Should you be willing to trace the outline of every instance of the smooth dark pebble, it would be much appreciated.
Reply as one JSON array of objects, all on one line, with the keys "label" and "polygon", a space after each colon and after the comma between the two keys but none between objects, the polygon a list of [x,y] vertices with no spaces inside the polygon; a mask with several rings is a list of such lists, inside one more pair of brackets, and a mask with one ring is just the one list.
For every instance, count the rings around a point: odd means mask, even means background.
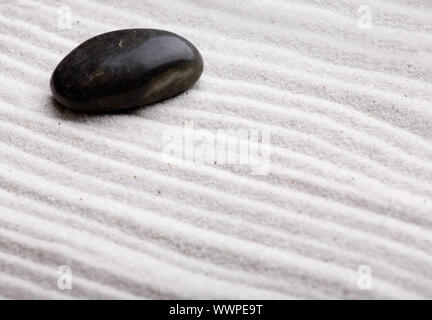
[{"label": "smooth dark pebble", "polygon": [[162,101],[175,96],[191,88],[199,79],[203,71],[203,59],[197,48],[187,40],[173,33],[165,31],[152,29],[127,29],[102,34],[88,40],[76,48],[61,61],[54,71],[51,77],[50,85],[53,96],[63,106],[74,111],[96,113],[117,112],[151,104]]}]

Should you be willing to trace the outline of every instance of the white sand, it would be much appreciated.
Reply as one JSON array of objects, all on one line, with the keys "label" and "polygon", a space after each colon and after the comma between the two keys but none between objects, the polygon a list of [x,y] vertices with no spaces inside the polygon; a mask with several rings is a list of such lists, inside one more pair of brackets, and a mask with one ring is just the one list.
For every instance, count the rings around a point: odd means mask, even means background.
[{"label": "white sand", "polygon": [[[160,0],[156,1],[76,0],[1,0],[0,11],[0,298],[432,298],[432,71],[432,5],[429,0],[369,1],[372,17],[372,29],[364,29],[358,0]],[[49,87],[49,76],[60,59],[81,42],[101,32],[130,27],[164,28],[187,37],[201,49],[206,65],[205,74],[192,91],[168,102],[125,115],[80,117],[53,107]],[[221,128],[268,128],[271,132],[271,168],[269,174],[256,177],[246,166],[190,163],[164,157],[163,133],[171,127],[183,128],[185,121],[193,121],[195,127],[215,131]],[[57,289],[58,266],[71,266],[73,290]],[[359,265],[368,265],[372,271],[372,290],[358,289]],[[60,30],[58,6],[68,4],[72,13],[71,29]]]}]

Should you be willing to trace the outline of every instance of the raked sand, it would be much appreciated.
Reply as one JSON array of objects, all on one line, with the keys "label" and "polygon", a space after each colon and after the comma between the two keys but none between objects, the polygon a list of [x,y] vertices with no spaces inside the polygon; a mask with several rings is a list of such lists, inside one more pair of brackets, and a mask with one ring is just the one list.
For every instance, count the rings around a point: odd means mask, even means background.
[{"label": "raked sand", "polygon": [[[432,21],[430,0],[360,1],[336,0],[130,0],[1,0],[0,11],[0,298],[234,298],[292,299],[315,298],[432,298]],[[90,116],[75,115],[53,105],[48,82],[55,65],[78,44],[97,34],[118,29],[137,27],[167,29],[188,38],[200,49],[205,60],[205,74],[191,91],[167,102],[120,115]],[[271,156],[268,172],[258,175],[247,165],[184,161],[166,153],[165,134],[188,126],[214,133],[221,129],[267,130],[271,141],[263,141]],[[59,290],[59,266],[68,266],[72,273],[72,290]],[[61,277],[60,287],[68,281]]]}]

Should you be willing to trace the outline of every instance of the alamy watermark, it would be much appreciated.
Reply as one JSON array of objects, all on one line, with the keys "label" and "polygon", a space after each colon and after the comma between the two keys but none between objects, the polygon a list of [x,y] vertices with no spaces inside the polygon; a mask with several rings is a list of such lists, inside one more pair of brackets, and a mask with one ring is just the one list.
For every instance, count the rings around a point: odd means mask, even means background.
[{"label": "alamy watermark", "polygon": [[71,8],[67,5],[63,5],[59,7],[58,6],[57,13],[57,27],[61,30],[71,30],[72,26],[72,12]]},{"label": "alamy watermark", "polygon": [[57,280],[57,285],[60,290],[71,290],[72,288],[72,272],[71,268],[67,265],[63,265],[59,266],[57,271],[58,275]]},{"label": "alamy watermark", "polygon": [[360,265],[357,270],[357,276],[358,274],[357,283],[357,287],[361,290],[371,290],[372,288],[372,270],[370,266],[368,265]]},{"label": "alamy watermark", "polygon": [[253,175],[265,175],[269,173],[270,169],[270,130],[265,128],[261,129],[256,128],[244,129],[218,129],[214,131],[203,129],[195,129],[192,121],[187,121],[182,129],[173,128],[164,131],[163,136],[163,152],[166,156],[166,161],[169,162],[171,157],[175,157],[181,160],[214,165],[241,165],[248,166]]},{"label": "alamy watermark", "polygon": [[372,19],[372,11],[369,5],[363,5],[359,7],[358,11],[359,17],[357,21],[357,25],[359,29],[364,30],[371,30],[373,26]]}]

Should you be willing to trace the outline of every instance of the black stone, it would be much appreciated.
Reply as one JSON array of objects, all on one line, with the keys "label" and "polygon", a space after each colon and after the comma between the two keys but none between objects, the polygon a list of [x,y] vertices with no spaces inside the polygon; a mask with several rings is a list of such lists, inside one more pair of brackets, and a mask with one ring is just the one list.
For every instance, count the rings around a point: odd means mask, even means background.
[{"label": "black stone", "polygon": [[74,111],[95,113],[114,112],[130,109],[162,101],[179,94],[192,87],[199,79],[203,71],[203,58],[195,46],[185,39],[173,33],[165,31],[152,29],[129,29],[110,32],[99,35],[86,41],[75,49],[61,61],[52,74],[50,84],[51,90],[55,99],[65,107]]}]

